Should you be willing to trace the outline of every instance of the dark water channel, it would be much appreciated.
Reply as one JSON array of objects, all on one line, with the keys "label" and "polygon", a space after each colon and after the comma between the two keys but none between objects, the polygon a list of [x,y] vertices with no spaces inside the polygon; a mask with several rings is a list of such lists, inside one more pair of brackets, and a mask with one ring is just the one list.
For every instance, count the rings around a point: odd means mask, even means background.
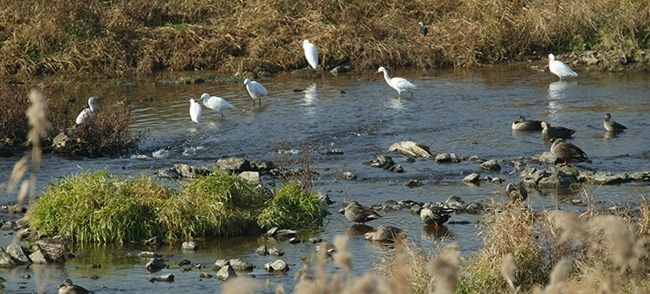
[{"label": "dark water channel", "polygon": [[[504,186],[484,182],[481,186],[463,184],[462,179],[473,172],[510,181],[516,180],[515,168],[505,164],[501,172],[482,171],[477,163],[438,164],[432,159],[417,159],[409,164],[405,155],[388,153],[388,147],[395,142],[408,140],[426,143],[434,153],[447,152],[466,158],[474,154],[484,159],[514,159],[538,155],[550,148],[539,133],[512,133],[509,124],[520,115],[575,129],[573,143],[581,147],[594,162],[580,165],[600,171],[627,172],[650,170],[650,73],[615,73],[579,71],[579,78],[558,83],[556,76],[521,65],[512,65],[468,71],[450,70],[414,73],[389,71],[391,75],[405,77],[418,86],[413,97],[398,97],[380,75],[366,74],[334,77],[328,74],[311,78],[291,75],[259,80],[271,94],[255,108],[241,82],[210,81],[200,84],[178,84],[154,85],[153,81],[131,81],[124,83],[79,82],[84,96],[98,95],[97,108],[110,108],[125,96],[134,104],[133,130],[148,130],[146,139],[136,154],[120,158],[69,160],[50,155],[45,156],[39,184],[41,190],[49,181],[87,169],[106,169],[110,172],[137,177],[143,173],[152,175],[159,169],[182,163],[201,165],[224,157],[243,156],[251,160],[279,160],[278,149],[300,156],[305,147],[313,157],[313,165],[320,174],[314,188],[326,193],[335,201],[323,231],[302,235],[319,237],[331,241],[335,235],[348,235],[356,276],[367,272],[386,249],[365,240],[338,211],[341,200],[356,200],[367,206],[388,200],[443,201],[453,194],[465,200],[504,201]],[[302,258],[315,256],[315,244],[290,244],[261,237],[206,240],[196,252],[181,251],[180,244],[159,247],[155,251],[168,255],[170,268],[153,274],[144,268],[146,260],[125,256],[129,252],[151,249],[143,246],[77,245],[72,250],[82,256],[58,265],[36,265],[0,270],[8,293],[56,292],[58,283],[68,278],[98,293],[145,293],[218,292],[223,284],[215,279],[199,279],[199,271],[180,272],[177,263],[185,259],[210,266],[217,259],[241,258],[255,264],[256,279],[274,289],[280,283],[289,291],[296,282],[292,277],[304,263]],[[476,215],[456,214],[443,233],[426,228],[418,217],[404,211],[382,213],[384,217],[367,225],[393,225],[407,230],[413,242],[433,250],[443,242],[458,242],[465,256],[481,248]],[[566,210],[582,210],[564,199],[578,197],[585,191],[600,203],[622,204],[636,201],[650,191],[648,183],[633,183],[617,186],[588,186],[582,191],[534,191],[525,204],[537,210],[556,207]],[[189,121],[189,98],[197,98],[204,92],[223,97],[236,106],[237,110],[225,112],[225,119],[215,111],[204,108],[200,126]],[[254,251],[259,245],[276,246],[287,253],[282,257],[292,267],[287,276],[267,275],[261,267],[276,258],[258,256]],[[399,174],[363,165],[381,154],[388,154],[406,170]],[[628,131],[613,137],[606,134],[601,121],[607,111],[615,120],[629,127]],[[4,183],[17,159],[2,159],[0,177]],[[148,282],[148,277],[168,273],[176,275],[174,283]],[[337,180],[336,174],[343,169],[357,174],[357,180]],[[413,178],[425,184],[416,188],[405,187],[404,183]],[[12,202],[14,196],[4,193],[2,203]],[[6,247],[12,236],[5,233],[1,246]],[[341,150],[343,155],[327,155],[330,150]],[[88,269],[88,264],[102,264],[100,269]],[[203,271],[216,274],[207,266]]]}]

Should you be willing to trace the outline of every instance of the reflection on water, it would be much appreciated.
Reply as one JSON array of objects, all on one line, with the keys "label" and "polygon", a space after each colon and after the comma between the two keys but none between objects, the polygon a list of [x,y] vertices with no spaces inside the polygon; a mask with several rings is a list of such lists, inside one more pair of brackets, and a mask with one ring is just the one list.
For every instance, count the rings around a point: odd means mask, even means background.
[{"label": "reflection on water", "polygon": [[[80,97],[103,96],[108,106],[127,96],[134,107],[132,130],[150,130],[136,154],[114,158],[97,158],[72,161],[45,153],[37,189],[44,190],[48,181],[88,169],[105,169],[109,172],[127,176],[151,175],[176,163],[184,163],[201,166],[225,157],[242,156],[250,160],[276,161],[278,145],[296,151],[288,156],[299,157],[304,143],[319,173],[314,179],[314,190],[326,192],[333,201],[356,200],[368,205],[382,203],[388,200],[443,201],[454,194],[465,200],[508,201],[500,194],[504,186],[485,181],[478,185],[465,185],[462,178],[471,173],[481,173],[481,177],[498,177],[507,182],[517,181],[517,170],[510,162],[521,157],[532,157],[548,150],[539,132],[513,132],[510,125],[519,115],[577,129],[572,142],[584,149],[594,162],[583,166],[599,171],[628,172],[648,169],[650,126],[650,74],[641,72],[628,74],[586,73],[574,81],[549,82],[548,75],[528,69],[490,67],[485,69],[432,71],[426,75],[409,72],[395,72],[419,85],[416,97],[397,97],[369,72],[354,76],[322,77],[313,80],[284,76],[263,80],[271,96],[255,107],[241,82],[212,80],[202,84],[170,84],[153,88],[151,80],[136,87],[80,87],[94,93],[78,93]],[[145,282],[149,274],[144,268],[144,260],[123,257],[125,249],[105,247],[91,250],[91,254],[59,265],[46,265],[40,274],[43,292],[54,293],[63,279],[68,277],[94,290],[101,289],[102,285],[125,292],[218,292],[222,284],[212,280],[198,280],[198,271],[181,272],[176,266],[159,273],[174,273],[176,282],[168,284]],[[467,256],[479,248],[477,215],[455,214],[450,222],[439,228],[424,226],[419,218],[406,211],[389,212],[369,226],[355,226],[337,212],[339,206],[334,204],[323,231],[312,233],[330,243],[336,235],[348,235],[356,276],[371,268],[377,254],[386,250],[384,245],[364,240],[363,235],[381,225],[392,225],[408,231],[414,242],[428,246],[433,242],[458,242],[462,253]],[[271,285],[282,283],[289,293],[296,282],[291,273],[286,277],[270,277],[260,268],[277,257],[258,256],[254,249],[261,245],[278,247],[286,253],[283,259],[298,268],[315,253],[315,243],[288,244],[285,240],[258,237],[238,239],[226,238],[206,240],[196,252],[183,252],[175,243],[152,249],[133,243],[133,250],[153,250],[169,256],[174,263],[187,258],[194,263],[213,264],[216,259],[240,258],[256,264],[255,276],[269,278]],[[386,151],[393,143],[406,140],[425,143],[435,153],[454,153],[465,158],[474,155],[484,159],[506,159],[499,172],[481,170],[479,163],[466,160],[452,164],[438,164],[431,158],[416,158]],[[550,189],[529,193],[527,204],[537,211],[546,208],[582,210],[583,189]],[[189,120],[187,100],[204,92],[217,93],[238,109],[226,113],[225,120],[215,111],[205,110],[202,124],[198,127]],[[626,203],[650,192],[650,186],[642,185],[588,186],[593,203]],[[7,292],[38,292],[35,283],[19,279],[20,274],[34,274],[37,266],[2,271]],[[630,129],[621,134],[603,134],[602,115],[606,112],[616,113]],[[389,155],[405,169],[402,174],[363,165],[383,154]],[[17,157],[0,161],[0,178],[7,179]],[[85,264],[102,263],[100,280],[85,279],[89,272]],[[356,180],[340,180],[340,171],[350,171],[358,176]],[[414,188],[405,187],[404,182],[419,179],[424,185]],[[15,195],[6,195],[5,202],[15,199]]]}]

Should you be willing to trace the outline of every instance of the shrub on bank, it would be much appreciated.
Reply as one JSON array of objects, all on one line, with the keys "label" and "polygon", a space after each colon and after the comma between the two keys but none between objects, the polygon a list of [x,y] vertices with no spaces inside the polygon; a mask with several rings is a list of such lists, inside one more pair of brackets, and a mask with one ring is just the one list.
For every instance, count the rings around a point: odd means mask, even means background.
[{"label": "shrub on bank", "polygon": [[127,104],[120,104],[116,106],[103,106],[98,109],[82,124],[73,128],[75,119],[80,111],[71,111],[72,107],[71,99],[66,97],[73,96],[62,82],[51,79],[46,79],[36,84],[30,80],[26,84],[0,83],[0,101],[0,105],[11,106],[0,108],[0,143],[10,147],[18,147],[27,145],[27,133],[29,129],[25,113],[29,105],[27,95],[31,88],[39,89],[47,99],[46,117],[51,124],[51,128],[47,130],[47,134],[42,140],[42,146],[50,146],[57,135],[64,131],[69,138],[64,147],[53,149],[59,154],[66,156],[72,155],[94,157],[120,155],[136,148],[144,137],[142,132],[134,133],[129,130],[129,124],[131,116],[131,106]]},{"label": "shrub on bank", "polygon": [[233,174],[215,173],[193,179],[177,192],[154,182],[152,178],[145,176],[138,179],[127,179],[108,174],[104,171],[86,171],[51,183],[43,194],[35,203],[30,226],[42,235],[67,235],[80,242],[128,242],[145,240],[155,236],[164,236],[170,239],[202,238],[243,235],[273,226],[296,229],[322,225],[323,212],[315,195],[304,193],[299,184],[289,183],[274,193],[264,188],[254,186],[245,180]]}]

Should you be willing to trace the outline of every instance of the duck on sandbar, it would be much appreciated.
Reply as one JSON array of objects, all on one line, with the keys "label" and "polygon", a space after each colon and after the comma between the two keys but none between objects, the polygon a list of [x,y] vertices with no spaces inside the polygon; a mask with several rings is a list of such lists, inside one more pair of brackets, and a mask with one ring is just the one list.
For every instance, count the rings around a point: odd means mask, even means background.
[{"label": "duck on sandbar", "polygon": [[586,153],[581,149],[573,144],[562,139],[554,139],[551,147],[550,152],[560,160],[564,161],[564,164],[572,162],[584,162],[588,160]]}]

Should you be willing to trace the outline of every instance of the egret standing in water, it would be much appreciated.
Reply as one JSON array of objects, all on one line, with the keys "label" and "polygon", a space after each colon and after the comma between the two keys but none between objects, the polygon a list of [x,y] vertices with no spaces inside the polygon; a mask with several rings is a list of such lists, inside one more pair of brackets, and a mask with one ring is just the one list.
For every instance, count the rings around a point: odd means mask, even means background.
[{"label": "egret standing in water", "polygon": [[306,39],[302,42],[302,46],[304,50],[305,56],[309,64],[313,69],[317,69],[319,61],[317,50],[314,44],[312,44],[309,40]]},{"label": "egret standing in water", "polygon": [[190,108],[189,111],[191,119],[198,124],[199,124],[202,113],[202,108],[200,104],[193,99],[189,99],[190,104]]},{"label": "egret standing in water", "polygon": [[89,107],[82,110],[77,117],[75,121],[76,125],[79,125],[83,123],[87,118],[91,116],[94,111],[94,104],[95,98],[91,96],[88,100],[88,103]]},{"label": "egret standing in water", "polygon": [[222,98],[215,96],[211,96],[207,93],[203,93],[199,100],[203,100],[203,105],[210,109],[215,110],[221,113],[222,117],[226,117],[225,116],[222,111],[224,110],[231,109],[236,109],[234,106]]},{"label": "egret standing in water", "polygon": [[550,72],[554,74],[560,78],[560,80],[562,80],[566,77],[573,76],[571,77],[576,77],[577,75],[568,65],[560,61],[556,60],[554,55],[553,54],[549,54],[548,56],[549,60],[549,68]]},{"label": "egret standing in water", "polygon": [[261,105],[261,98],[262,96],[266,96],[268,95],[268,91],[259,83],[255,81],[252,81],[248,79],[245,79],[244,84],[255,105],[255,100],[258,100],[260,105]]},{"label": "egret standing in water", "polygon": [[399,94],[400,96],[403,91],[408,91],[413,97],[413,93],[409,90],[413,89],[415,89],[418,87],[407,80],[403,78],[399,77],[390,78],[387,71],[384,67],[380,67],[376,73],[384,72],[383,73],[384,77],[388,85],[394,89],[398,91],[398,96]]}]

